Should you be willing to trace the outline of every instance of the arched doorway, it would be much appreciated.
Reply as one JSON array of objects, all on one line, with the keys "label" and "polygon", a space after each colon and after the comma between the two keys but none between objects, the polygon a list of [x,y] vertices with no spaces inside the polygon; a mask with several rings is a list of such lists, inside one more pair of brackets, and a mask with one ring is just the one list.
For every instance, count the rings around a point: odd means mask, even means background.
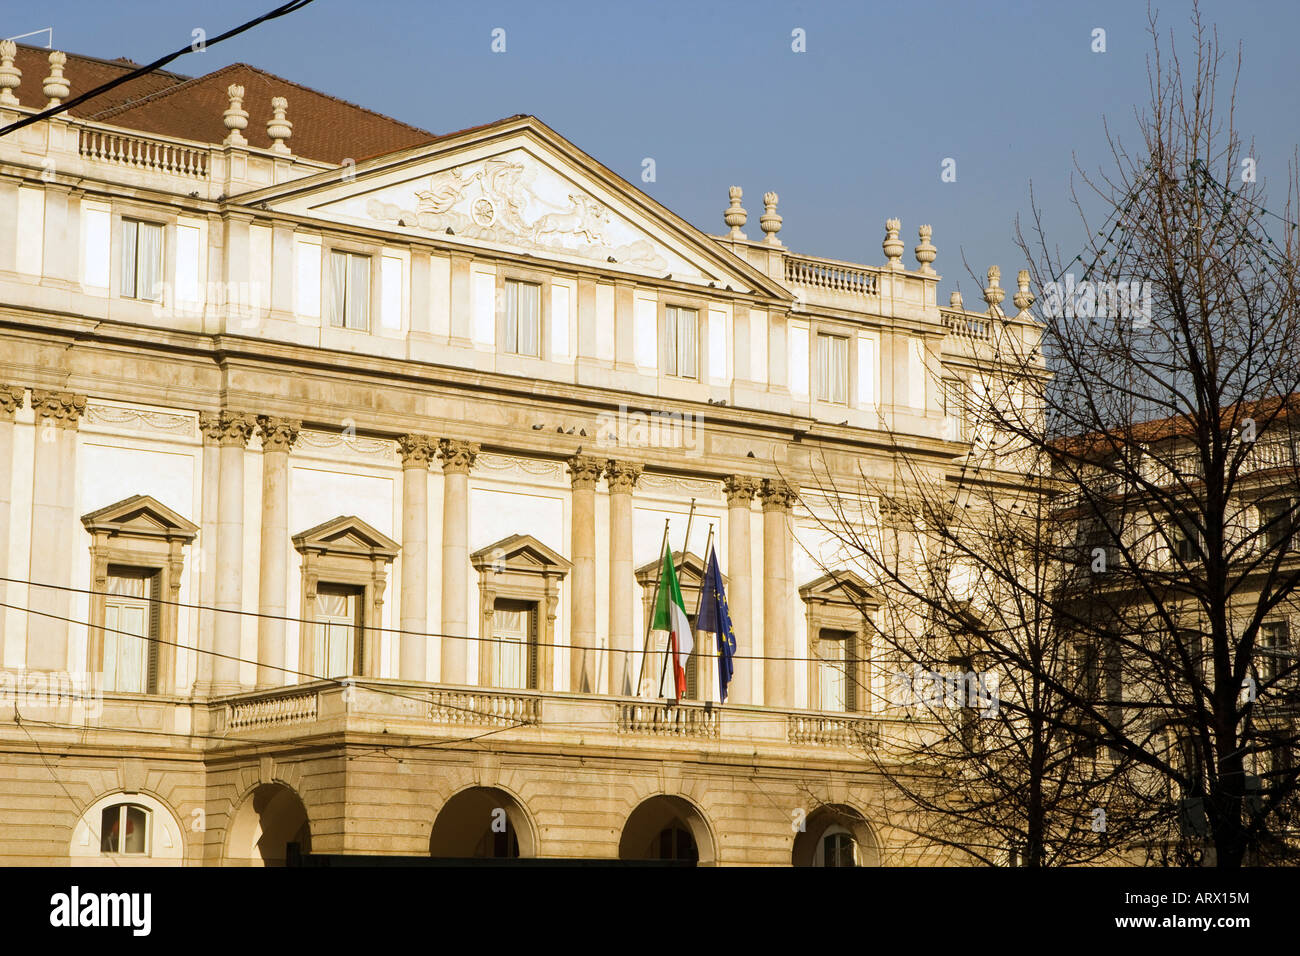
[{"label": "arched doorway", "polygon": [[840,804],[828,805],[820,807],[807,817],[803,830],[795,836],[792,852],[792,865],[797,866],[879,866],[879,850],[873,832],[863,816],[854,808]]},{"label": "arched doorway", "polygon": [[284,866],[291,844],[296,846],[297,852],[305,854],[311,852],[311,832],[305,805],[290,787],[277,783],[258,785],[246,798],[233,818],[227,843],[226,862],[232,865],[263,866]]},{"label": "arched doorway", "polygon": [[536,856],[536,842],[531,823],[521,804],[511,795],[496,787],[471,787],[452,796],[437,814],[430,837],[430,855],[435,858],[476,859],[510,859]]},{"label": "arched doorway", "polygon": [[660,795],[645,800],[632,812],[624,826],[619,847],[619,859],[631,861],[674,861],[685,864],[712,864],[716,858],[712,834],[702,814],[692,803],[678,796]]}]

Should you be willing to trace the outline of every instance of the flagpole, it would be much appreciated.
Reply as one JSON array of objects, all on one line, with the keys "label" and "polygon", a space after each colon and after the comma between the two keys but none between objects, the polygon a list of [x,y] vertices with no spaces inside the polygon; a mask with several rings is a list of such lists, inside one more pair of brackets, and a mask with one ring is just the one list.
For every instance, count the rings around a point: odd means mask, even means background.
[{"label": "flagpole", "polygon": [[635,696],[640,696],[644,674],[644,670],[649,648],[649,638],[652,628],[654,617],[653,609],[657,606],[659,593],[662,581],[663,560],[669,537],[669,519],[665,519],[665,525],[663,537],[657,557],[657,566],[656,581],[653,598],[651,605],[652,610],[647,619],[647,624],[643,640],[643,647],[635,692]]},{"label": "flagpole", "polygon": [[[708,575],[714,530],[714,525],[710,521],[709,530],[703,557],[704,565],[704,577],[697,595],[697,611],[695,617],[697,628],[704,599],[705,591],[708,580]],[[710,654],[702,654],[703,648],[699,648],[702,657],[707,657],[711,660],[716,659]]]},{"label": "flagpole", "polygon": [[[685,539],[683,545],[681,563],[674,563],[675,573],[679,580],[682,565],[688,552],[689,542],[695,509],[696,499],[692,497],[689,511]],[[664,696],[664,677],[667,671],[669,661],[676,657],[676,646],[670,630],[668,640],[666,644],[666,652],[658,689],[660,696]],[[673,700],[677,701],[675,678],[674,672],[674,691]]]}]

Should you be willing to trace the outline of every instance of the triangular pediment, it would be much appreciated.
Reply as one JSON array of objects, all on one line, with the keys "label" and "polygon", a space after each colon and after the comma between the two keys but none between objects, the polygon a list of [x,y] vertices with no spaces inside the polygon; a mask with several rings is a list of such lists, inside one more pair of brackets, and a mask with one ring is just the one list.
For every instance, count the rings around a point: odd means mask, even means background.
[{"label": "triangular pediment", "polygon": [[371,229],[386,229],[446,246],[470,246],[707,287],[786,298],[790,293],[532,117],[516,117],[484,128],[440,138],[435,142],[364,161],[340,175],[337,170],[239,196],[237,203]]},{"label": "triangular pediment", "polygon": [[187,542],[193,540],[198,530],[197,526],[149,495],[136,495],[83,516],[81,520],[88,531],[148,538],[178,538]]},{"label": "triangular pediment", "polygon": [[[672,557],[681,586],[697,587],[704,579],[706,568],[704,559],[691,552],[674,551]],[[653,588],[659,576],[662,557],[637,568],[635,574],[636,580],[644,587]],[[724,588],[728,577],[723,574]]]},{"label": "triangular pediment", "polygon": [[557,573],[562,576],[571,569],[570,562],[534,537],[526,534],[514,534],[474,552],[470,556],[472,566],[479,570],[505,570],[547,572]]},{"label": "triangular pediment", "polygon": [[879,605],[881,601],[869,584],[858,574],[849,570],[836,570],[823,575],[799,588],[800,595],[803,600],[818,599],[833,603],[875,606]]},{"label": "triangular pediment", "polygon": [[356,516],[341,516],[294,536],[292,540],[296,549],[300,551],[315,551],[381,557],[391,560],[396,557],[400,549],[398,544]]}]

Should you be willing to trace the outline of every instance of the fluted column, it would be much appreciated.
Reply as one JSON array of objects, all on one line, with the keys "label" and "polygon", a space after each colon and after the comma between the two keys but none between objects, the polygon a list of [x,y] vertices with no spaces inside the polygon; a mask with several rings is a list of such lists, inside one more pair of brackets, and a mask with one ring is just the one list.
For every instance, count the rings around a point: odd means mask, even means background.
[{"label": "fluted column", "polygon": [[796,492],[789,484],[778,479],[764,479],[762,486],[764,537],[764,704],[771,707],[790,708],[794,706],[794,684],[795,662],[787,658],[793,657],[791,633],[791,578],[792,548],[789,519]]},{"label": "fluted column", "polygon": [[575,455],[567,460],[572,482],[571,528],[572,568],[570,647],[570,692],[591,693],[596,690],[596,571],[595,548],[595,490],[604,462],[589,456]]},{"label": "fluted column", "polygon": [[[14,418],[16,411],[22,407],[26,391],[18,386],[0,385],[0,579],[9,577],[8,557],[11,523],[11,501]],[[8,609],[0,605],[0,652],[3,648],[5,627]],[[0,580],[0,604],[9,603],[7,582]]]},{"label": "fluted column", "polygon": [[[752,618],[753,611],[751,562],[751,504],[760,487],[759,479],[734,474],[723,480],[728,504],[728,531],[727,598],[737,646],[737,656],[751,658],[754,654]],[[728,703],[753,704],[753,669],[756,663],[751,659],[733,661],[734,669],[727,699]]]},{"label": "fluted column", "polygon": [[632,491],[642,471],[642,465],[610,460],[606,463],[605,471],[610,497],[610,533],[609,650],[608,692],[613,695],[630,696],[634,695],[633,648],[635,624],[635,586],[633,550],[633,514]]},{"label": "fluted column", "polygon": [[286,649],[287,553],[289,541],[288,509],[289,455],[301,427],[301,421],[259,416],[258,428],[262,441],[263,478],[259,581],[259,605],[257,685],[262,688],[281,686],[288,681],[285,673]]},{"label": "fluted column", "polygon": [[442,628],[441,683],[466,684],[468,680],[468,613],[467,602],[469,565],[468,538],[469,503],[468,476],[480,448],[480,444],[443,438],[439,441],[438,455],[442,462],[444,478],[442,561]]},{"label": "fluted column", "polygon": [[400,602],[399,675],[404,680],[425,681],[427,676],[428,621],[427,616],[428,568],[428,472],[436,447],[434,440],[425,435],[407,434],[397,439],[403,468],[402,553],[402,568]]},{"label": "fluted column", "polygon": [[240,660],[242,625],[242,580],[244,545],[244,458],[246,445],[255,425],[253,415],[223,411],[218,419],[219,439],[219,476],[215,597],[217,612],[214,621],[213,695],[234,693],[240,691]]},{"label": "fluted column", "polygon": [[70,591],[34,586],[38,584],[72,586],[71,573],[76,536],[76,432],[87,397],[66,392],[32,390],[32,403],[36,418],[33,476],[33,496],[29,579],[34,583],[28,595],[27,667],[36,670],[64,671],[68,669],[68,619],[72,601]]},{"label": "fluted column", "polygon": [[216,582],[216,560],[219,511],[221,419],[218,413],[204,413],[199,414],[199,429],[203,442],[202,463],[202,507],[200,540],[201,550],[198,558],[200,607],[198,614],[199,627],[194,692],[195,696],[209,696],[212,692],[214,673]]}]

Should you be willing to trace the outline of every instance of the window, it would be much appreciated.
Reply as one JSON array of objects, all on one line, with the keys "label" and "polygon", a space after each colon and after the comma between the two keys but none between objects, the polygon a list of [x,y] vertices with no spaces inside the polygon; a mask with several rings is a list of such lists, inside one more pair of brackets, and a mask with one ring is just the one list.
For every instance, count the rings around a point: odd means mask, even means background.
[{"label": "window", "polygon": [[1190,522],[1180,522],[1173,531],[1172,549],[1178,561],[1183,564],[1195,563],[1199,562],[1200,547],[1199,546],[1200,538],[1194,524]]},{"label": "window", "polygon": [[1260,530],[1262,547],[1267,550],[1290,549],[1294,531],[1295,517],[1292,510],[1293,502],[1289,497],[1262,502],[1258,505]]},{"label": "window", "polygon": [[493,635],[495,646],[495,661],[492,686],[513,689],[537,689],[537,606],[536,602],[497,601],[492,615]]},{"label": "window", "polygon": [[856,669],[857,653],[855,632],[844,630],[823,629],[820,636],[820,709],[826,711],[837,711],[856,712],[858,694]]},{"label": "window", "polygon": [[150,301],[158,301],[161,295],[163,272],[163,226],[158,224],[122,219],[121,296]]},{"label": "window", "polygon": [[849,370],[848,337],[819,333],[817,337],[817,397],[819,401],[837,404],[847,404]]},{"label": "window", "polygon": [[832,825],[823,832],[813,861],[814,866],[827,867],[854,867],[858,866],[857,853],[857,844],[851,832],[845,827],[838,825]]},{"label": "window", "polygon": [[541,285],[508,279],[504,283],[504,348],[508,353],[532,356],[539,356],[540,302]]},{"label": "window", "polygon": [[156,693],[158,688],[158,665],[160,632],[160,609],[158,598],[159,575],[156,571],[117,567],[111,567],[108,574],[104,612],[104,634],[103,679],[105,691],[137,693]]},{"label": "window", "polygon": [[149,812],[144,806],[128,803],[109,805],[102,810],[100,824],[100,848],[102,854],[120,854],[145,855],[149,854]]},{"label": "window", "polygon": [[650,854],[651,859],[667,860],[683,862],[698,862],[698,851],[691,831],[682,823],[676,820],[659,832]]},{"label": "window", "polygon": [[332,251],[330,255],[329,286],[330,326],[365,331],[369,329],[370,271],[370,257],[348,252]]},{"label": "window", "polygon": [[698,310],[668,306],[665,311],[664,368],[668,375],[690,379],[698,379]]},{"label": "window", "polygon": [[1289,622],[1285,620],[1263,622],[1258,633],[1256,653],[1258,673],[1261,681],[1268,682],[1275,680],[1292,664],[1289,630]]},{"label": "window", "polygon": [[315,676],[324,677],[350,676],[359,673],[359,658],[361,647],[361,610],[363,594],[360,588],[320,584],[316,594]]}]

